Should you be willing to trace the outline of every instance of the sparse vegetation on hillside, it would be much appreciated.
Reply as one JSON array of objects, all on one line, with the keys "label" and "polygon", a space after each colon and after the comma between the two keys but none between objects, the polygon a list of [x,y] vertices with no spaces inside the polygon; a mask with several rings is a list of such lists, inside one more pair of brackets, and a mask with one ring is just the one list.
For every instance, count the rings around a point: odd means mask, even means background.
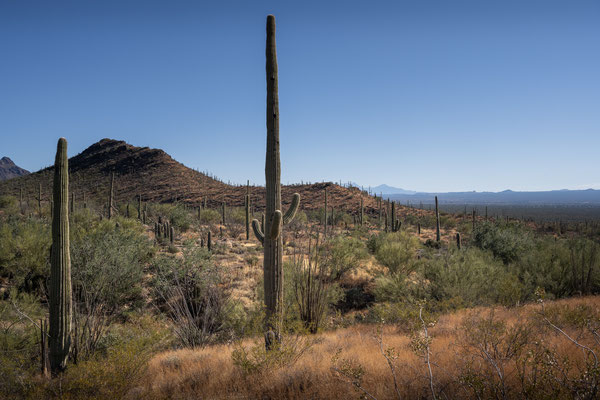
[{"label": "sparse vegetation on hillside", "polygon": [[104,139],[68,161],[65,140],[59,139],[55,167],[0,184],[0,393],[2,399],[86,399],[243,398],[247,399],[364,398],[594,399],[600,396],[600,231],[597,225],[536,225],[532,221],[440,212],[436,196],[435,213],[397,204],[355,188],[329,183],[281,186],[277,68],[274,16],[267,17],[267,127],[266,188],[233,186],[180,165],[163,152]]}]

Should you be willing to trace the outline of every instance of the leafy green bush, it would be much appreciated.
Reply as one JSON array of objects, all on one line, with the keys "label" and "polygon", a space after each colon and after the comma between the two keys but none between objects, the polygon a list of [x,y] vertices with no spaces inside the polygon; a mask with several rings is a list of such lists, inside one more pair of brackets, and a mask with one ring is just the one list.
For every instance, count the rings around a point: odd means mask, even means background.
[{"label": "leafy green bush", "polygon": [[368,255],[363,241],[353,237],[336,236],[332,239],[322,244],[320,248],[321,255],[325,268],[328,281],[338,281],[346,274],[356,269],[360,264]]},{"label": "leafy green bush", "polygon": [[106,220],[86,225],[81,224],[74,229],[71,247],[73,296],[75,313],[74,324],[79,327],[74,342],[74,357],[87,357],[91,355],[111,324],[123,317],[125,312],[139,309],[144,303],[142,294],[143,286],[144,265],[151,258],[153,251],[150,241],[139,229],[139,223],[131,219],[118,218],[120,225],[117,229],[115,222]]},{"label": "leafy green bush", "polygon": [[522,286],[517,277],[501,262],[493,257],[491,253],[475,248],[470,248],[443,254],[423,260],[424,264],[423,274],[425,279],[430,283],[426,287],[427,297],[436,302],[441,303],[453,298],[455,303],[461,303],[467,306],[488,305],[498,303],[509,305],[514,305],[522,299],[523,294]]},{"label": "leafy green bush", "polygon": [[0,210],[2,210],[6,213],[10,215],[14,215],[18,213],[19,209],[19,202],[17,198],[13,196],[7,195],[3,195],[1,196],[0,197]]},{"label": "leafy green bush", "polygon": [[417,249],[419,248],[419,242],[417,238],[407,232],[403,231],[385,235],[382,243],[375,253],[376,259],[392,273],[401,272],[405,274],[409,273],[414,269]]},{"label": "leafy green bush", "polygon": [[517,224],[495,224],[491,222],[485,222],[477,224],[473,235],[473,243],[478,247],[484,250],[489,250],[506,264],[517,260],[532,246],[532,237],[530,232]]},{"label": "leafy green bush", "polygon": [[220,222],[222,218],[221,214],[216,210],[212,209],[203,209],[200,211],[200,215],[199,219],[200,223],[205,224],[215,224]]},{"label": "leafy green bush", "polygon": [[10,218],[0,224],[0,277],[8,279],[11,285],[24,292],[35,293],[40,295],[47,292],[45,288],[49,270],[49,261],[51,238],[49,225],[41,220],[33,219]]}]

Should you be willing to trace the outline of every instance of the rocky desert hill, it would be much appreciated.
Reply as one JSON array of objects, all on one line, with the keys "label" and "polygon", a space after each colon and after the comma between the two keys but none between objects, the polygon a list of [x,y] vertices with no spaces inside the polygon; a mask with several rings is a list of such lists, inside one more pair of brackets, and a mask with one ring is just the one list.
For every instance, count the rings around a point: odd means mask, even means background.
[{"label": "rocky desert hill", "polygon": [[[85,192],[86,200],[102,204],[108,197],[111,173],[115,172],[115,198],[117,202],[134,201],[140,194],[144,201],[164,203],[177,202],[184,203],[190,206],[200,206],[206,197],[208,207],[220,206],[223,201],[229,206],[243,206],[246,189],[245,185],[230,185],[187,167],[175,160],[162,150],[145,147],[137,147],[122,141],[103,139],[69,160],[70,176],[70,191],[75,194],[76,201],[82,201]],[[324,188],[328,193],[328,207],[358,214],[362,195],[366,213],[375,214],[379,207],[375,198],[355,187],[348,188],[329,182],[319,183],[282,186],[282,202],[286,205],[291,201],[293,193],[298,192],[301,196],[301,209],[310,210],[322,208],[324,204]],[[40,184],[42,186],[42,202],[49,201],[53,177],[53,167],[49,167],[34,173],[0,183],[0,193],[18,196],[22,188],[24,199],[37,199]],[[264,187],[250,186],[251,200],[257,210],[264,208]],[[400,209],[400,215],[408,211]]]},{"label": "rocky desert hill", "polygon": [[4,157],[0,159],[0,181],[6,180],[17,177],[29,174],[30,172],[18,166],[8,157]]}]

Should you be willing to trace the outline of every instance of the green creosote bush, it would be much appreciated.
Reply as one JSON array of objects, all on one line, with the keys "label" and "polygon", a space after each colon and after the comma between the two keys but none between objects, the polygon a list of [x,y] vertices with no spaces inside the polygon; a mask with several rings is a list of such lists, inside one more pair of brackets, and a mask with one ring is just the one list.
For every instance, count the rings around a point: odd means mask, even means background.
[{"label": "green creosote bush", "polygon": [[415,266],[415,261],[417,254],[417,249],[420,247],[418,239],[409,233],[403,231],[401,232],[390,233],[383,236],[383,240],[379,246],[377,244],[370,246],[373,248],[378,247],[375,253],[376,260],[388,269],[391,274],[398,272],[408,274],[414,270]]},{"label": "green creosote bush", "polygon": [[51,238],[49,224],[38,219],[18,218],[12,217],[0,223],[0,278],[6,279],[21,292],[35,293],[41,296],[47,292],[47,279],[49,275],[49,257]]},{"label": "green creosote bush", "polygon": [[321,257],[325,267],[328,282],[338,281],[347,274],[355,270],[368,256],[367,250],[363,241],[354,237],[337,236],[332,239],[327,241],[320,246]]},{"label": "green creosote bush", "polygon": [[530,232],[524,228],[516,224],[497,224],[490,222],[483,222],[476,225],[475,231],[473,233],[473,241],[474,245],[484,250],[489,250],[506,264],[517,260],[531,248],[532,244],[532,236]]},{"label": "green creosote bush", "polygon": [[[123,319],[127,312],[138,310],[144,305],[143,293],[144,264],[150,260],[154,251],[149,239],[141,232],[139,222],[133,219],[126,220],[120,216],[111,220],[104,220],[86,225],[82,224],[72,230],[74,239],[71,244],[72,278],[74,309],[74,325],[77,335],[74,334],[74,357],[85,358],[91,356],[112,324]],[[120,228],[115,228],[116,222],[120,222]]]},{"label": "green creosote bush", "polygon": [[0,196],[0,210],[8,214],[13,214],[13,215],[17,214],[20,210],[19,209],[19,201],[16,197],[8,195],[4,195]]},{"label": "green creosote bush", "polygon": [[219,211],[212,209],[201,209],[200,212],[199,222],[202,224],[215,224],[220,223],[221,219],[221,215]]}]

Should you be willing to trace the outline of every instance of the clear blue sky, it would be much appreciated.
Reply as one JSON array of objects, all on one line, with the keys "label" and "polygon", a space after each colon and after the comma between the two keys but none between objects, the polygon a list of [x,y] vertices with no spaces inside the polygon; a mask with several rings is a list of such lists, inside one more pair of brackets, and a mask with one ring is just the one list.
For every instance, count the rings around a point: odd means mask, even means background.
[{"label": "clear blue sky", "polygon": [[0,4],[0,156],[7,155],[24,168],[35,170],[52,163],[58,136],[69,139],[69,155],[75,155],[103,137],[121,139],[135,145],[161,148],[188,166],[213,172],[226,181],[264,183],[265,135],[265,16],[272,12],[277,18],[281,128],[282,182],[351,180],[368,186],[382,183],[422,191],[575,189],[600,186],[600,1],[505,0],[337,1],[61,1],[2,0]]}]

